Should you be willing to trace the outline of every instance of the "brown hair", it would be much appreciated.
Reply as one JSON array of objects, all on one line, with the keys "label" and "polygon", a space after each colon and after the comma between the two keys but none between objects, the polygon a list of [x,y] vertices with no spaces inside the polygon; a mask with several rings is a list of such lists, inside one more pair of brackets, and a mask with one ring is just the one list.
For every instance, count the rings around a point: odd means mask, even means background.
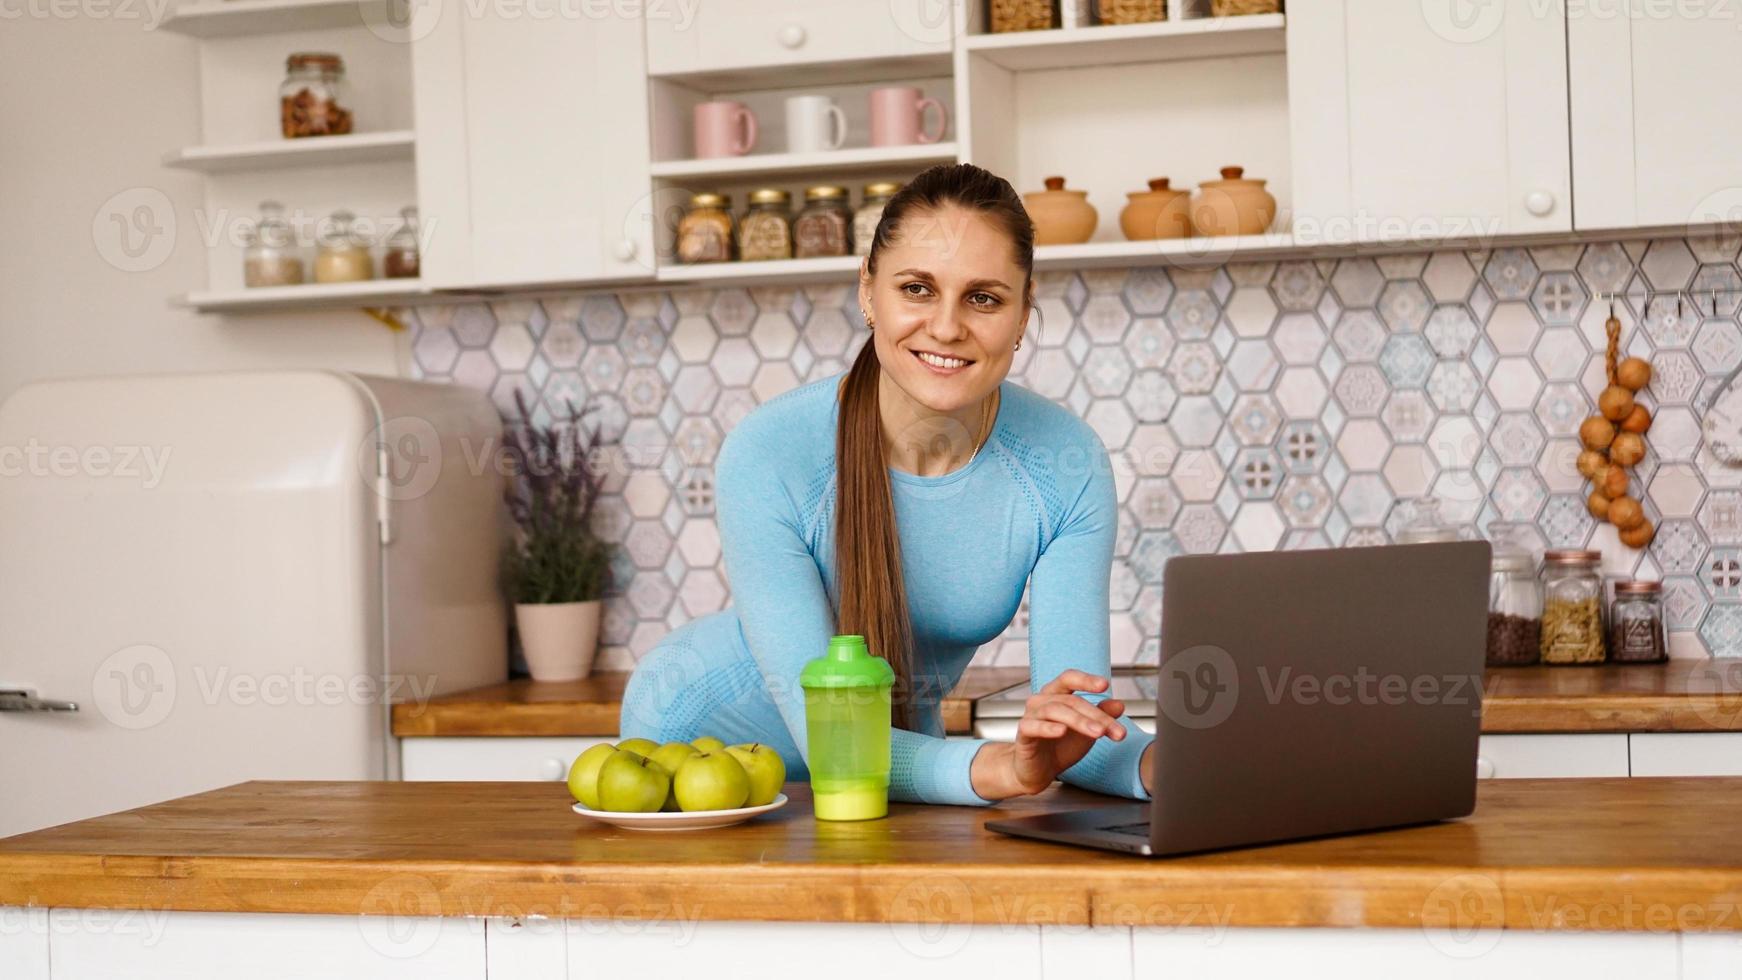
[{"label": "brown hair", "polygon": [[[880,367],[873,343],[867,339],[843,381],[836,446],[837,471],[835,545],[838,599],[837,631],[865,635],[870,652],[887,660],[895,672],[894,724],[899,728],[914,729],[912,678],[913,635],[905,589],[878,402]],[[1025,272],[1024,296],[1033,266],[1033,226],[1018,195],[1006,180],[970,163],[928,167],[889,200],[880,218],[866,262],[867,272],[874,274],[879,253],[893,241],[903,220],[913,212],[936,212],[950,205],[991,217],[1009,233],[1017,262]]]}]

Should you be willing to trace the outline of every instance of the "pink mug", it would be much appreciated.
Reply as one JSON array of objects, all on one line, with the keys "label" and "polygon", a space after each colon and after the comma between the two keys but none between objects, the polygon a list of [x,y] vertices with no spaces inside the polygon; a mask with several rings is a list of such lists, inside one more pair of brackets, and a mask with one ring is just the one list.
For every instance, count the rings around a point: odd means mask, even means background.
[{"label": "pink mug", "polygon": [[[891,146],[935,143],[942,138],[948,125],[948,112],[937,100],[924,97],[920,89],[911,87],[886,87],[873,90],[870,96],[871,126],[871,142],[873,146]],[[929,107],[937,110],[938,122],[935,132],[922,131],[921,126],[924,114]]]},{"label": "pink mug", "polygon": [[735,101],[723,100],[700,103],[695,106],[693,117],[694,137],[697,158],[714,158],[744,155],[750,152],[757,140],[758,128],[755,116],[744,104]]}]

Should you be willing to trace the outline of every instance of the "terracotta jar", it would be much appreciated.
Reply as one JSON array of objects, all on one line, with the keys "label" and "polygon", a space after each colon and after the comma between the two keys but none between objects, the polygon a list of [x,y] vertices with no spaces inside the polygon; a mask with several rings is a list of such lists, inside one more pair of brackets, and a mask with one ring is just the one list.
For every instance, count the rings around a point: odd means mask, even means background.
[{"label": "terracotta jar", "polygon": [[1148,180],[1149,191],[1128,192],[1129,202],[1120,215],[1121,228],[1127,239],[1135,241],[1189,237],[1192,233],[1190,210],[1190,192],[1171,188],[1169,178],[1164,177]]},{"label": "terracotta jar", "polygon": [[1263,188],[1267,181],[1243,178],[1243,168],[1230,166],[1221,169],[1222,179],[1202,182],[1192,204],[1191,217],[1196,234],[1206,236],[1253,235],[1265,233],[1275,218],[1276,204],[1274,197]]},{"label": "terracotta jar", "polygon": [[1086,202],[1086,191],[1064,189],[1065,177],[1046,177],[1044,191],[1028,192],[1023,195],[1025,207],[1035,225],[1035,245],[1074,244],[1088,241],[1095,229],[1098,218],[1097,210]]}]

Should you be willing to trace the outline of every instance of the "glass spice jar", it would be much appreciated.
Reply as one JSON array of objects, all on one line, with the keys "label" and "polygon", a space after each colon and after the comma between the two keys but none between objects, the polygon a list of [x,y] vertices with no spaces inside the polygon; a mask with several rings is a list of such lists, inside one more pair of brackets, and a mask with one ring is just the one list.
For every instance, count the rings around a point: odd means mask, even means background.
[{"label": "glass spice jar", "polygon": [[1396,532],[1395,541],[1399,544],[1412,544],[1457,541],[1459,537],[1457,528],[1445,522],[1441,516],[1439,499],[1432,495],[1414,499],[1412,517]]},{"label": "glass spice jar", "polygon": [[1656,663],[1668,660],[1668,647],[1661,582],[1643,581],[1616,582],[1609,620],[1609,660],[1619,663]]},{"label": "glass spice jar", "polygon": [[738,226],[739,258],[746,261],[763,261],[793,258],[792,226],[789,213],[790,195],[784,190],[764,188],[751,192],[749,209]]},{"label": "glass spice jar", "polygon": [[384,245],[383,266],[383,277],[389,279],[417,278],[420,274],[420,256],[417,229],[418,212],[416,206],[408,206],[401,209],[402,225],[389,236]]},{"label": "glass spice jar", "polygon": [[1601,664],[1606,658],[1602,619],[1602,584],[1598,569],[1601,558],[1599,551],[1574,549],[1546,551],[1542,570],[1543,612],[1541,631],[1541,661],[1546,664],[1561,665]]},{"label": "glass spice jar", "polygon": [[844,256],[850,254],[852,215],[846,189],[840,186],[824,185],[807,188],[805,195],[806,204],[793,222],[794,257],[803,258]]},{"label": "glass spice jar", "polygon": [[1514,534],[1502,533],[1492,526],[1489,533],[1495,544],[1491,560],[1490,595],[1487,628],[1486,663],[1490,666],[1517,666],[1537,663],[1540,657],[1543,593],[1532,556]]},{"label": "glass spice jar", "polygon": [[353,229],[355,217],[350,211],[341,210],[333,213],[318,239],[319,244],[315,263],[314,276],[316,283],[332,283],[368,280],[373,278],[373,263],[368,244]]},{"label": "glass spice jar", "polygon": [[284,218],[282,205],[274,201],[265,201],[260,206],[261,216],[246,233],[243,263],[245,287],[252,288],[303,284],[305,275],[303,261],[295,252],[295,235],[290,225]]},{"label": "glass spice jar", "polygon": [[730,261],[733,257],[734,223],[730,210],[730,197],[724,194],[710,193],[699,193],[692,196],[677,228],[676,239],[677,258],[680,263],[693,264]]},{"label": "glass spice jar", "polygon": [[343,105],[347,100],[343,61],[336,53],[292,53],[287,60],[287,74],[279,90],[281,102],[281,127],[284,138],[295,138],[350,134],[353,128],[353,115]]},{"label": "glass spice jar", "polygon": [[900,190],[902,185],[894,182],[878,182],[865,185],[861,205],[854,214],[853,225],[853,254],[864,255],[870,253],[876,230],[888,201]]}]

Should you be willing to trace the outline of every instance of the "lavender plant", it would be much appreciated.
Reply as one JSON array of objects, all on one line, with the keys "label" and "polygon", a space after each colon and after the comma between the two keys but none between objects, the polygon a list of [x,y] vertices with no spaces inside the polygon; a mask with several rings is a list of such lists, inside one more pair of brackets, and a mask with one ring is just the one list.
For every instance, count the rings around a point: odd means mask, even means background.
[{"label": "lavender plant", "polygon": [[598,426],[582,424],[598,407],[590,403],[581,411],[569,402],[567,418],[546,427],[535,424],[522,393],[514,392],[519,418],[505,424],[504,455],[509,472],[505,497],[515,528],[503,561],[504,584],[512,601],[525,604],[553,604],[601,599],[609,584],[613,546],[595,536],[590,519],[603,484],[604,470],[597,457],[602,442]]}]

